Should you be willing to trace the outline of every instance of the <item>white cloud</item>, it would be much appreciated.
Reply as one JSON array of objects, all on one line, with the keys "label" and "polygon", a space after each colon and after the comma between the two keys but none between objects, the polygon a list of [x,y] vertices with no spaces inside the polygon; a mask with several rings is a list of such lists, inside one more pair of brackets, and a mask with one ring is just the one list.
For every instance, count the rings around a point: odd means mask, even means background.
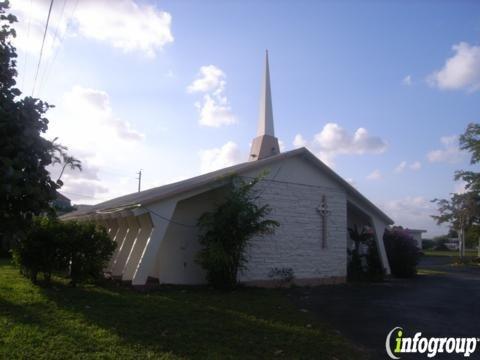
[{"label": "white cloud", "polygon": [[411,86],[413,82],[412,79],[411,75],[408,75],[403,78],[402,83],[407,86]]},{"label": "white cloud", "polygon": [[196,79],[187,87],[187,91],[191,93],[198,92],[207,92],[216,91],[219,89],[224,90],[226,83],[225,78],[226,78],[225,74],[222,70],[212,64],[207,66],[202,66]]},{"label": "white cloud", "polygon": [[416,171],[420,170],[422,166],[420,161],[416,161],[414,162],[409,166],[411,170]]},{"label": "white cloud", "polygon": [[230,125],[237,122],[237,118],[233,115],[231,107],[225,94],[226,84],[226,74],[220,69],[212,64],[207,66],[202,66],[197,77],[187,88],[188,93],[204,93],[203,97],[201,101],[196,101],[195,106],[200,114],[199,124],[203,126],[214,127],[219,127],[223,125]]},{"label": "white cloud", "polygon": [[296,134],[293,141],[293,146],[296,148],[304,147],[307,146],[307,142],[303,137],[301,134]]},{"label": "white cloud", "polygon": [[86,116],[97,121],[97,126],[103,123],[105,125],[110,128],[122,139],[135,141],[142,140],[144,135],[133,129],[129,123],[120,119],[113,115],[108,94],[104,91],[86,88],[79,86],[75,86],[71,91],[64,96],[65,105],[71,109],[75,109]]},{"label": "white cloud", "polygon": [[213,171],[239,163],[241,160],[241,154],[237,144],[232,141],[229,141],[219,148],[215,148],[203,150],[199,151],[200,160],[200,164],[201,172],[204,173]]},{"label": "white cloud", "polygon": [[402,173],[405,169],[407,165],[407,162],[406,161],[402,161],[394,170],[395,173]]},{"label": "white cloud", "polygon": [[421,196],[409,196],[404,198],[389,201],[380,205],[385,211],[385,212],[392,217],[397,225],[413,229],[423,229],[428,231],[427,236],[434,236],[444,234],[448,230],[446,226],[438,226],[430,216],[437,214],[437,210],[435,204]]},{"label": "white cloud", "polygon": [[315,134],[312,141],[307,141],[301,134],[297,134],[293,142],[295,147],[307,146],[323,161],[332,167],[336,156],[341,155],[349,155],[378,154],[382,153],[386,150],[387,146],[385,141],[379,137],[370,135],[365,128],[358,128],[353,135],[350,134],[336,123],[327,123],[319,133]]},{"label": "white cloud", "polygon": [[382,178],[382,174],[381,174],[380,170],[377,169],[372,172],[366,177],[369,180],[380,180]]},{"label": "white cloud", "polygon": [[279,144],[279,148],[280,152],[284,152],[286,150],[285,143],[281,140],[279,138],[278,142]]},{"label": "white cloud", "polygon": [[409,164],[408,163],[407,161],[402,161],[395,167],[394,172],[395,173],[399,174],[402,173],[408,168],[413,171],[417,171],[421,169],[422,166],[420,161],[415,161]]},{"label": "white cloud", "polygon": [[447,163],[456,163],[461,162],[464,158],[466,154],[462,153],[458,147],[458,137],[455,135],[452,136],[445,136],[440,138],[440,142],[443,144],[443,149],[439,149],[431,151],[427,154],[427,158],[429,162],[436,163],[444,162]]},{"label": "white cloud", "polygon": [[475,91],[480,89],[480,46],[472,46],[465,42],[461,42],[452,46],[452,49],[455,53],[451,58],[447,59],[442,69],[438,71],[433,72],[427,79],[430,85],[440,89],[449,90],[467,89],[469,91]]},{"label": "white cloud", "polygon": [[[116,1],[102,0],[81,0],[76,6],[73,2],[67,2],[62,15],[63,2],[56,2],[53,7],[46,42],[46,55],[50,54],[52,48],[59,45],[59,39],[65,36],[79,36],[107,43],[126,52],[138,51],[150,57],[154,57],[165,45],[174,41],[171,31],[171,14],[158,10],[154,5],[138,4],[132,0],[120,0]],[[12,3],[12,12],[19,18],[19,22],[16,26],[18,34],[15,44],[20,48],[28,52],[38,53],[45,25],[50,0],[29,1],[15,0]],[[56,33],[56,43],[52,44]]]}]

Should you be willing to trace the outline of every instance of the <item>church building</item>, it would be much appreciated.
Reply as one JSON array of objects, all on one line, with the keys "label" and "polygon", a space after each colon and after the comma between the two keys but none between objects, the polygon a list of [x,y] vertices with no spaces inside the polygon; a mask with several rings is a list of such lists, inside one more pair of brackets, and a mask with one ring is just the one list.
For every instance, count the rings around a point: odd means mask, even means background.
[{"label": "church building", "polygon": [[267,174],[258,184],[261,204],[269,204],[272,209],[269,218],[277,220],[280,225],[273,234],[253,239],[248,251],[248,268],[239,274],[239,281],[248,285],[261,286],[271,286],[280,281],[281,274],[287,272],[293,276],[293,282],[299,285],[311,285],[345,282],[347,273],[347,248],[352,245],[347,229],[356,225],[360,228],[367,226],[373,230],[382,264],[388,275],[390,269],[383,242],[383,234],[387,226],[394,223],[390,218],[357,190],[304,147],[281,153],[278,140],[275,136],[271,96],[269,66],[267,53],[262,87],[257,136],[253,140],[248,161],[209,173],[178,182],[119,197],[63,216],[63,220],[92,220],[104,226],[118,245],[107,269],[113,277],[141,287],[148,283],[171,284],[201,284],[206,282],[204,270],[194,261],[199,250],[197,222],[199,216],[221,202],[225,192],[226,179],[231,175],[249,178]]}]

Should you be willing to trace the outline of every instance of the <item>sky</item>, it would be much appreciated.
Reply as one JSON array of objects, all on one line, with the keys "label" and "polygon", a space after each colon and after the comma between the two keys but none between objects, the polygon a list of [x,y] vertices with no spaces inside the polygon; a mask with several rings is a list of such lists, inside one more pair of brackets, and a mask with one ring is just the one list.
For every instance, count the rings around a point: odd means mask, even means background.
[{"label": "sky", "polygon": [[[83,163],[83,171],[66,171],[62,192],[77,204],[92,204],[137,190],[137,172],[142,168],[142,189],[159,186],[247,160],[251,139],[255,138],[265,49],[269,52],[275,130],[283,151],[305,146],[387,213],[398,225],[428,230],[427,237],[443,234],[447,228],[437,226],[431,217],[437,210],[431,199],[449,197],[451,193],[463,191],[463,184],[452,180],[455,169],[476,169],[469,164],[469,155],[458,150],[458,137],[470,122],[480,122],[480,1],[230,1],[54,0],[42,56],[38,66],[50,0],[12,0],[11,11],[18,17],[16,45],[18,52],[18,86],[26,96],[34,95],[56,106],[46,114],[50,122],[46,138],[57,138]],[[51,168],[52,176],[58,175],[58,168]]]}]

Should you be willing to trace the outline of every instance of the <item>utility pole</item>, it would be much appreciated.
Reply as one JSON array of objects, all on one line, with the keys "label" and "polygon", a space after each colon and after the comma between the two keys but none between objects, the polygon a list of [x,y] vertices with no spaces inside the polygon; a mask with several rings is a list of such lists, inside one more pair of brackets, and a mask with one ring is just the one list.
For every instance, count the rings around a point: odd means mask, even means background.
[{"label": "utility pole", "polygon": [[141,168],[137,174],[138,174],[138,177],[136,178],[138,181],[138,192],[142,191],[141,190],[141,182],[142,174],[142,170]]}]

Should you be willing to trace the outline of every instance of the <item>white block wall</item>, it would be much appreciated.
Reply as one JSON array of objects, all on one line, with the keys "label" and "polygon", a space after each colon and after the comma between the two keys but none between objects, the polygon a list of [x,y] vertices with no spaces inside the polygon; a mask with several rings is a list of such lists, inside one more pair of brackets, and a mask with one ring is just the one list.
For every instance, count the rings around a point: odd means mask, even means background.
[{"label": "white block wall", "polygon": [[[343,191],[330,187],[305,185],[275,181],[264,180],[257,185],[261,194],[261,204],[269,204],[272,209],[269,218],[277,220],[280,224],[275,234],[253,239],[252,245],[248,252],[248,269],[239,275],[241,281],[275,280],[269,276],[273,268],[293,268],[295,279],[316,279],[334,277],[345,277],[347,264],[347,220],[346,197]],[[323,194],[325,195],[330,213],[327,219],[327,247],[322,249],[322,218],[316,209],[321,203]]]}]

